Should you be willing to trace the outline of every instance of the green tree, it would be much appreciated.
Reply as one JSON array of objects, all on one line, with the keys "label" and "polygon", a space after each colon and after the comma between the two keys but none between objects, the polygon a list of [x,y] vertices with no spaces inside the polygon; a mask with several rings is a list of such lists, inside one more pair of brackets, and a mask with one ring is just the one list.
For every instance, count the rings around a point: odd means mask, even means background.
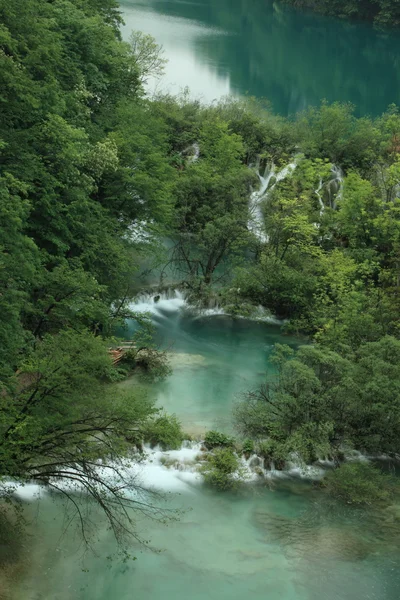
[{"label": "green tree", "polygon": [[240,463],[238,457],[231,448],[217,448],[207,456],[207,462],[202,468],[202,472],[206,483],[222,491],[230,490],[236,486],[238,482],[237,478],[235,479],[234,475],[240,471]]},{"label": "green tree", "polygon": [[167,60],[162,57],[162,48],[157,44],[152,36],[139,31],[136,31],[131,33],[130,41],[132,52],[137,70],[140,74],[140,79],[143,83],[147,82],[149,77],[160,78],[163,74]]},{"label": "green tree", "polygon": [[13,486],[9,481],[22,482],[33,479],[67,497],[75,508],[85,543],[91,544],[94,532],[84,515],[86,494],[103,510],[118,541],[124,544],[132,536],[136,537],[132,508],[152,513],[151,499],[146,501],[141,495],[137,478],[130,476],[126,455],[133,450],[132,444],[140,445],[144,432],[148,430],[148,419],[153,419],[156,409],[143,393],[136,389],[134,394],[115,394],[106,383],[113,369],[104,342],[90,334],[64,331],[56,335],[49,335],[37,344],[30,356],[20,368],[13,390],[1,395],[0,450],[3,477],[1,492],[3,498],[13,493]]},{"label": "green tree", "polygon": [[397,339],[387,336],[378,341],[362,344],[355,353],[344,356],[320,346],[303,346],[294,355],[287,349],[278,347],[275,357],[277,373],[269,377],[264,385],[254,392],[250,392],[236,408],[235,417],[238,429],[244,436],[271,440],[279,444],[287,456],[294,452],[307,463],[329,455],[338,461],[347,447],[354,448],[360,451],[375,454],[381,452],[394,455],[398,452],[398,437],[400,426],[400,408],[399,403],[400,371],[398,365],[400,343]]},{"label": "green tree", "polygon": [[249,184],[252,176],[248,169],[242,164],[243,146],[239,136],[229,132],[227,124],[217,118],[213,117],[206,120],[202,127],[199,141],[200,151],[199,160],[187,166],[183,171],[177,185],[177,198],[176,221],[177,240],[172,259],[194,285],[209,285],[213,280],[216,270],[244,248],[249,239],[249,234],[247,229]]}]

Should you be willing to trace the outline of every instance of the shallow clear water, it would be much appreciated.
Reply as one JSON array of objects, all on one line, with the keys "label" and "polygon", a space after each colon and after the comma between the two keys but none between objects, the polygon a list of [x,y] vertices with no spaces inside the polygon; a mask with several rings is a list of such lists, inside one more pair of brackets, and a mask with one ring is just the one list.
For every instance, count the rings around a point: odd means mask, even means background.
[{"label": "shallow clear water", "polygon": [[114,549],[114,541],[100,517],[97,522],[99,541],[97,549],[102,557],[82,556],[82,549],[71,534],[63,535],[64,520],[61,504],[43,500],[35,515],[40,517],[35,532],[37,545],[32,552],[31,573],[19,587],[18,600],[183,600],[189,598],[196,600],[266,600],[397,600],[400,596],[399,521],[393,522],[389,513],[376,522],[366,522],[350,510],[322,504],[320,495],[304,484],[286,483],[274,489],[255,487],[236,495],[216,494],[198,486],[169,499],[169,505],[187,509],[179,521],[166,526],[146,521],[139,522],[139,529],[160,552],[141,551],[138,545],[131,550],[138,560],[126,564],[105,559]]},{"label": "shallow clear water", "polygon": [[126,25],[122,30],[126,40],[132,30],[142,30],[153,35],[162,46],[169,61],[164,79],[157,87],[176,93],[188,86],[194,95],[210,101],[230,93],[238,95],[249,95],[266,98],[272,102],[274,110],[284,115],[295,113],[310,105],[318,105],[322,99],[351,102],[357,106],[359,114],[380,114],[392,103],[398,103],[400,95],[400,37],[398,33],[379,32],[367,24],[351,23],[293,9],[273,0],[122,0],[121,6]]}]

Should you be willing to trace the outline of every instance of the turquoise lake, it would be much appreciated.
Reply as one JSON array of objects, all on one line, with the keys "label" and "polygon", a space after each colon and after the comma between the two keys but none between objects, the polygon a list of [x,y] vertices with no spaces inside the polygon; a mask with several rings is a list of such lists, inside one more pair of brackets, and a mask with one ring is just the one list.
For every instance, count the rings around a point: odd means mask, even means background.
[{"label": "turquoise lake", "polygon": [[397,34],[379,31],[367,24],[351,23],[293,9],[273,0],[202,0],[189,1],[175,0],[123,0],[121,7],[125,23],[123,34],[126,40],[132,30],[141,30],[152,35],[163,47],[168,63],[164,79],[156,83],[152,82],[151,87],[178,93],[187,86],[193,95],[209,102],[228,94],[243,96],[248,95],[269,99],[275,112],[285,115],[296,113],[310,105],[318,105],[321,100],[351,102],[357,107],[358,115],[379,115],[392,103],[400,103],[400,38]]}]

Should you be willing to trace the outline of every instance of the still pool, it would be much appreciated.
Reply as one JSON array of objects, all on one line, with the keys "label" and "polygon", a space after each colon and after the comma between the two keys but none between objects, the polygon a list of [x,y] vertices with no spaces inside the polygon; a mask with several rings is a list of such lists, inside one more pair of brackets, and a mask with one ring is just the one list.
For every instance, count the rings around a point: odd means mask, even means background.
[{"label": "still pool", "polygon": [[[299,345],[299,339],[283,334],[279,322],[272,318],[265,321],[254,321],[238,318],[234,319],[219,313],[218,308],[201,314],[189,310],[179,292],[173,292],[169,295],[164,296],[156,303],[150,295],[139,300],[132,310],[151,313],[156,327],[157,341],[161,348],[169,352],[173,369],[172,375],[164,381],[150,387],[150,393],[156,395],[158,403],[169,413],[177,413],[186,432],[193,434],[202,433],[207,429],[214,428],[231,431],[231,418],[233,406],[243,393],[254,388],[265,380],[266,373],[274,369],[269,359],[276,343],[287,344],[294,347]],[[127,388],[134,389],[138,384],[137,379],[133,378],[121,384]]]}]

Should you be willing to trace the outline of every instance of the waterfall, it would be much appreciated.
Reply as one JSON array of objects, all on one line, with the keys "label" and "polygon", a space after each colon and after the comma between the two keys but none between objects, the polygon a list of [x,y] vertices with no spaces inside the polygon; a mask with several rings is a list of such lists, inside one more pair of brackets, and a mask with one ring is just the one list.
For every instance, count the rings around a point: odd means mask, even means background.
[{"label": "waterfall", "polygon": [[253,192],[250,197],[250,219],[248,225],[248,229],[253,232],[260,241],[264,243],[268,241],[268,237],[264,232],[264,223],[263,214],[261,206],[269,187],[270,182],[275,173],[275,167],[274,163],[267,163],[265,170],[264,175],[258,174],[260,185],[259,189]]},{"label": "waterfall", "polygon": [[142,314],[145,313],[149,313],[160,318],[164,318],[169,314],[178,312],[187,305],[184,294],[180,291],[176,289],[172,289],[162,293],[155,292],[151,294],[147,293],[139,295],[133,303],[131,303],[129,308],[136,313]]},{"label": "waterfall", "polygon": [[153,240],[153,235],[151,231],[151,226],[153,225],[153,221],[148,221],[143,220],[139,221],[135,221],[128,226],[125,236],[129,241],[136,243],[151,243]]},{"label": "waterfall", "polygon": [[[145,445],[143,457],[136,461],[133,457],[116,466],[125,479],[133,481],[144,490],[152,490],[178,493],[193,492],[197,486],[203,483],[201,469],[206,462],[207,452],[202,441],[184,441],[179,449],[163,451],[159,446],[151,448]],[[311,481],[318,481],[322,479],[327,471],[333,467],[332,461],[325,459],[319,459],[315,465],[304,465],[293,452],[283,470],[277,470],[272,460],[267,467],[263,457],[254,453],[248,457],[243,455],[239,456],[240,467],[234,477],[244,483],[262,483],[268,480],[291,479],[301,479]],[[11,481],[2,484],[12,490],[15,496],[24,501],[34,501],[48,493],[48,488],[44,485],[33,483],[21,484]],[[355,450],[345,452],[347,462],[365,462],[378,459],[388,460],[388,456],[367,456]],[[102,479],[114,483],[119,481],[112,464],[104,467],[99,461],[98,472]],[[68,491],[84,490],[72,482],[56,480],[58,488]],[[135,495],[134,489],[130,495]],[[75,470],[69,467],[69,471]]]},{"label": "waterfall", "polygon": [[320,178],[318,187],[315,191],[320,207],[320,216],[322,216],[326,207],[323,198],[323,188],[325,188],[328,201],[331,208],[335,210],[337,207],[336,201],[341,199],[343,195],[343,187],[344,175],[341,167],[332,164],[331,171],[331,177],[325,183],[322,178]]},{"label": "waterfall", "polygon": [[294,456],[287,462],[284,470],[277,470],[272,460],[268,469],[265,464],[265,459],[253,453],[249,458],[241,456],[241,467],[242,477],[244,481],[259,481],[265,479],[269,480],[298,478],[306,480],[315,481],[319,480],[325,475],[325,469],[320,465],[304,465]]},{"label": "waterfall", "polygon": [[315,191],[315,193],[318,199],[320,206],[320,216],[322,216],[325,210],[325,206],[320,192],[321,192],[323,186],[323,182],[322,178],[320,178],[318,187]]},{"label": "waterfall", "polygon": [[343,193],[343,185],[344,175],[342,170],[338,165],[333,165],[331,169],[332,177],[327,186],[329,202],[332,209],[336,209],[337,207],[336,201],[341,200]]},{"label": "waterfall", "polygon": [[[103,466],[99,461],[98,474],[103,480],[114,484],[120,481],[119,472],[126,481],[134,481],[142,490],[136,493],[134,489],[128,494],[132,498],[146,490],[153,490],[161,492],[186,493],[193,493],[196,487],[204,482],[201,469],[206,463],[207,452],[202,443],[198,441],[184,441],[180,449],[164,451],[159,446],[152,448],[145,445],[143,456],[136,461],[134,457],[116,465]],[[272,462],[268,469],[262,457],[254,454],[248,458],[240,456],[240,467],[234,477],[244,483],[262,482],[266,480],[288,479],[292,478],[297,479],[320,480],[326,471],[320,466],[304,466],[295,461],[288,462],[285,470],[277,470]],[[27,502],[32,502],[49,493],[49,488],[42,484],[30,483],[24,485],[14,482],[3,483],[10,488],[18,499]],[[84,486],[68,480],[57,479],[55,483],[59,489],[69,492],[85,492]],[[70,472],[75,470],[69,467]]]},{"label": "waterfall", "polygon": [[196,163],[200,156],[200,148],[199,144],[196,142],[186,148],[182,153],[182,155],[186,157],[188,165],[189,164],[191,164]]},{"label": "waterfall", "polygon": [[137,297],[135,301],[131,303],[130,308],[133,312],[141,314],[148,313],[154,315],[154,317],[163,319],[167,318],[173,314],[185,310],[198,318],[226,314],[224,310],[219,306],[215,298],[211,298],[208,307],[200,307],[195,305],[191,305],[188,301],[185,293],[177,289],[171,289],[167,291],[160,293],[155,292],[142,294]]},{"label": "waterfall", "polygon": [[[293,161],[276,173],[276,165],[272,162],[267,164],[263,176],[258,171],[258,176],[260,181],[260,185],[259,189],[252,192],[249,205],[250,213],[248,228],[260,241],[264,243],[268,242],[268,237],[264,229],[264,221],[262,208],[262,204],[278,183],[292,174],[296,168],[298,163],[298,158],[295,157]],[[272,178],[275,181],[270,186]]]},{"label": "waterfall", "polygon": [[[227,315],[226,311],[218,303],[217,298],[211,298],[207,307],[200,307],[189,303],[185,293],[177,289],[172,288],[161,293],[156,292],[139,294],[135,301],[131,303],[129,307],[132,312],[140,314],[150,313],[156,321],[164,320],[169,318],[173,315],[183,311],[191,315],[193,319],[200,319],[205,317],[209,317]],[[269,323],[273,325],[281,326],[287,321],[279,319],[270,313],[270,311],[260,305],[255,307],[251,316],[242,317],[236,315],[236,318],[245,318],[254,321]]]}]

